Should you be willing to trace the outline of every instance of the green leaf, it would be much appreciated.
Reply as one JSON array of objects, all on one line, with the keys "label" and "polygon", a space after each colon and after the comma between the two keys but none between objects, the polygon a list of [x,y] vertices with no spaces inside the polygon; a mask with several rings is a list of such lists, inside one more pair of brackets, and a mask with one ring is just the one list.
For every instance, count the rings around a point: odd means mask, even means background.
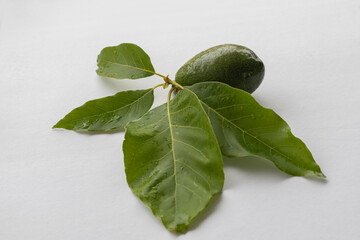
[{"label": "green leaf", "polygon": [[292,134],[290,128],[285,121],[278,116],[273,110],[265,108],[258,104],[254,98],[246,92],[229,86],[222,83],[211,82],[207,83],[199,83],[187,88],[196,93],[209,117],[218,140],[223,155],[230,157],[257,156],[271,161],[281,170],[291,175],[301,176],[314,175],[321,177],[325,177],[314,160],[311,153],[303,142]]},{"label": "green leaf", "polygon": [[57,123],[53,128],[63,128],[76,131],[106,131],[116,129],[123,129],[128,122],[139,118],[145,114],[152,106],[154,98],[153,89],[145,89],[147,90],[126,91],[117,93],[113,96],[110,96],[86,102],[85,104],[73,110]]},{"label": "green leaf", "polygon": [[173,100],[150,111],[140,119],[129,123],[126,127],[125,139],[123,145],[125,168],[128,183],[133,192],[153,211],[154,215],[161,219],[167,229],[182,232],[186,231],[191,220],[201,212],[208,204],[211,198],[222,190],[224,178],[221,153],[209,120],[195,94],[185,88],[178,93]]},{"label": "green leaf", "polygon": [[101,76],[112,78],[121,79],[136,79],[143,78],[154,75],[155,71],[150,60],[149,56],[138,46],[134,44],[124,43],[117,46],[109,47],[104,48],[99,55],[97,61],[98,65],[97,74]]}]

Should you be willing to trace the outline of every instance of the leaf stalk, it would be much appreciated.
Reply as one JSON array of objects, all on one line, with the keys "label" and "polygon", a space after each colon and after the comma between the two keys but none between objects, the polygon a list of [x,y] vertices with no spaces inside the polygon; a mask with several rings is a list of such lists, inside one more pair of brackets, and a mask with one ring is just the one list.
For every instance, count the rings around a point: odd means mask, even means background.
[{"label": "leaf stalk", "polygon": [[183,88],[182,86],[175,81],[171,80],[169,77],[169,75],[168,75],[165,77],[164,75],[163,79],[165,82],[164,90],[169,84],[170,84],[178,90],[182,90]]}]

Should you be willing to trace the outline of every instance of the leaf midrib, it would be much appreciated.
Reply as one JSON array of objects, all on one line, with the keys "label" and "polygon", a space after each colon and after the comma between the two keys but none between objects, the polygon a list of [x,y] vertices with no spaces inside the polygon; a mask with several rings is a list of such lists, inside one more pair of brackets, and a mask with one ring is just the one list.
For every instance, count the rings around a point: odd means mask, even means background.
[{"label": "leaf midrib", "polygon": [[255,139],[270,149],[270,151],[274,151],[281,155],[287,159],[295,166],[299,168],[307,170],[308,169],[302,168],[296,165],[291,161],[292,159],[280,152],[266,143],[262,141],[248,132],[244,130],[235,124],[212,108],[207,104],[201,100],[199,99],[200,102],[208,107],[208,109],[212,110],[212,111],[225,120],[235,127],[240,130],[245,134],[246,134],[251,137]]},{"label": "leaf midrib", "polygon": [[148,72],[154,74],[156,73],[149,70],[140,68],[130,65],[118,63],[110,61],[103,59],[99,60],[102,61],[107,62],[112,64],[117,65],[123,66],[135,69],[142,71]]},{"label": "leaf midrib", "polygon": [[173,165],[174,167],[173,172],[175,184],[174,191],[174,220],[175,222],[176,210],[177,212],[176,197],[177,187],[176,170],[176,161],[174,147],[174,140],[172,128],[170,113],[170,98],[167,102],[167,111],[169,126],[170,135],[171,139],[172,150],[173,160]]},{"label": "leaf midrib", "polygon": [[[176,159],[174,147],[174,143],[175,141],[180,142],[189,146],[193,148],[197,151],[206,159],[208,159],[200,150],[184,142],[174,138],[173,133],[173,126],[178,127],[194,128],[198,129],[203,130],[203,129],[197,127],[178,125],[173,125],[171,122],[171,114],[177,113],[189,107],[189,106],[185,107],[180,110],[170,113],[170,101],[168,101],[167,104],[167,114],[169,125],[168,129],[169,129],[172,147],[171,152],[172,150],[173,160],[173,164],[174,168],[173,173],[175,185],[174,190],[174,216],[176,216],[177,207],[176,202],[176,197],[177,187],[178,185],[182,186],[194,194],[201,199],[202,197],[186,186],[182,184],[177,183],[176,172],[176,162],[178,162],[185,165],[186,166],[199,176],[209,185],[209,190],[210,188],[210,182],[206,179],[198,172],[194,169],[188,165]],[[208,199],[212,198],[211,197],[211,193],[209,197]]]},{"label": "leaf midrib", "polygon": [[139,98],[132,102],[119,108],[113,110],[98,114],[87,116],[81,118],[70,120],[72,121],[76,121],[97,116],[101,116],[106,114],[118,111],[124,108],[136,103],[137,102],[141,99],[145,97],[148,94],[154,90],[152,89],[149,90],[143,95],[139,97]]}]

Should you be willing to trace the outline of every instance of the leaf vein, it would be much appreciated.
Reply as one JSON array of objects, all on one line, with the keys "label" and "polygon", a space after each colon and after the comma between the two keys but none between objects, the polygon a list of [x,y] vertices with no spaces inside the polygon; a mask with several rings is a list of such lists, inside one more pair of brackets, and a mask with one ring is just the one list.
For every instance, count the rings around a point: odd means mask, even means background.
[{"label": "leaf vein", "polygon": [[229,108],[236,106],[247,106],[250,104],[233,104],[233,105],[222,107],[216,108],[213,110],[217,110],[215,111],[220,110],[221,110]]},{"label": "leaf vein", "polygon": [[209,160],[203,152],[189,144],[186,143],[182,141],[177,139],[172,139],[175,141],[183,144],[189,147],[190,147],[200,153],[205,159],[209,161]]},{"label": "leaf vein", "polygon": [[171,150],[169,151],[161,157],[157,159],[152,159],[144,164],[138,167],[138,169],[141,169],[151,164],[152,163],[157,162],[155,161],[159,161],[163,159],[168,155],[169,155],[170,152],[171,154]]},{"label": "leaf vein", "polygon": [[145,69],[144,69],[137,67],[125,64],[118,63],[109,61],[104,59],[101,59],[101,61],[102,61],[116,65],[119,65],[131,68],[142,71],[147,72],[154,74],[156,74],[155,72]]},{"label": "leaf vein", "polygon": [[[150,90],[140,97],[134,101],[128,104],[116,109],[102,113],[98,114],[91,115],[75,119],[71,119],[71,121],[76,121],[81,120],[92,117],[105,115],[106,114],[118,111],[124,108],[136,103],[137,102],[141,99],[145,97],[148,93],[152,92],[152,89]],[[84,107],[84,106],[85,105],[81,106]],[[64,120],[66,117],[65,115],[65,117]],[[80,106],[79,108],[81,108]]]},{"label": "leaf vein", "polygon": [[197,171],[187,164],[178,160],[176,161],[182,164],[190,169],[199,176],[208,184],[210,190],[210,186],[211,186],[209,181],[204,177]]},{"label": "leaf vein", "polygon": [[169,129],[169,127],[168,127],[158,133],[143,141],[139,141],[139,142],[144,143],[150,140],[151,140],[165,132],[167,132],[165,131]]},{"label": "leaf vein", "polygon": [[191,126],[177,125],[171,125],[174,127],[184,128],[195,129],[199,129],[203,131],[205,130],[199,127]]},{"label": "leaf vein", "polygon": [[250,117],[254,117],[254,115],[252,114],[250,115],[244,116],[232,119],[229,119],[229,121],[233,122],[239,120]]},{"label": "leaf vein", "polygon": [[[280,152],[261,140],[257,138],[253,135],[236,125],[225,117],[220,114],[212,108],[206,104],[206,103],[199,99],[199,101],[200,101],[206,105],[215,113],[222,118],[223,118],[228,122],[234,126],[236,128],[242,131],[243,133],[244,134],[246,133],[249,136],[257,140],[264,145],[270,149],[270,154],[272,150],[272,149],[280,155],[281,155],[286,158],[292,162],[290,157]],[[243,134],[243,138],[244,136]],[[245,142],[245,139],[244,140]]]},{"label": "leaf vein", "polygon": [[182,184],[180,184],[178,183],[177,185],[182,187],[192,193],[196,196],[201,200],[203,198],[195,192],[193,190]]}]

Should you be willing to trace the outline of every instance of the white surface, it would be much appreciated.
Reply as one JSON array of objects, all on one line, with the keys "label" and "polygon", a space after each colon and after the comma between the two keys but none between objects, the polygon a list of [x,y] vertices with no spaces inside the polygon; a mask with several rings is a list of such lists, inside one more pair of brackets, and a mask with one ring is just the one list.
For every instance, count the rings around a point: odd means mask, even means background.
[{"label": "white surface", "polygon": [[[0,233],[0,240],[55,240],[176,239],[272,239],[276,240],[325,239],[360,239],[360,149],[360,2],[356,0],[291,1],[287,0],[179,1],[139,1],[9,0],[0,5]],[[247,46],[254,50],[265,63],[266,71],[264,82],[254,94],[260,103],[273,109],[289,123],[294,133],[305,142],[328,178],[324,181],[289,176],[279,171],[270,163],[259,159],[225,160],[226,181],[222,195],[186,234],[180,235],[169,233],[144,205],[131,192],[127,185],[124,172],[122,149],[123,133],[90,135],[51,129],[53,125],[68,112],[88,100],[110,95],[125,89],[147,88],[162,81],[156,77],[133,81],[104,80],[96,76],[96,57],[103,47],[119,44],[123,42],[137,43],[149,54],[157,72],[174,77],[177,69],[186,61],[200,51],[222,43],[235,43]],[[165,100],[166,92],[158,89],[156,93],[156,106]]]}]

